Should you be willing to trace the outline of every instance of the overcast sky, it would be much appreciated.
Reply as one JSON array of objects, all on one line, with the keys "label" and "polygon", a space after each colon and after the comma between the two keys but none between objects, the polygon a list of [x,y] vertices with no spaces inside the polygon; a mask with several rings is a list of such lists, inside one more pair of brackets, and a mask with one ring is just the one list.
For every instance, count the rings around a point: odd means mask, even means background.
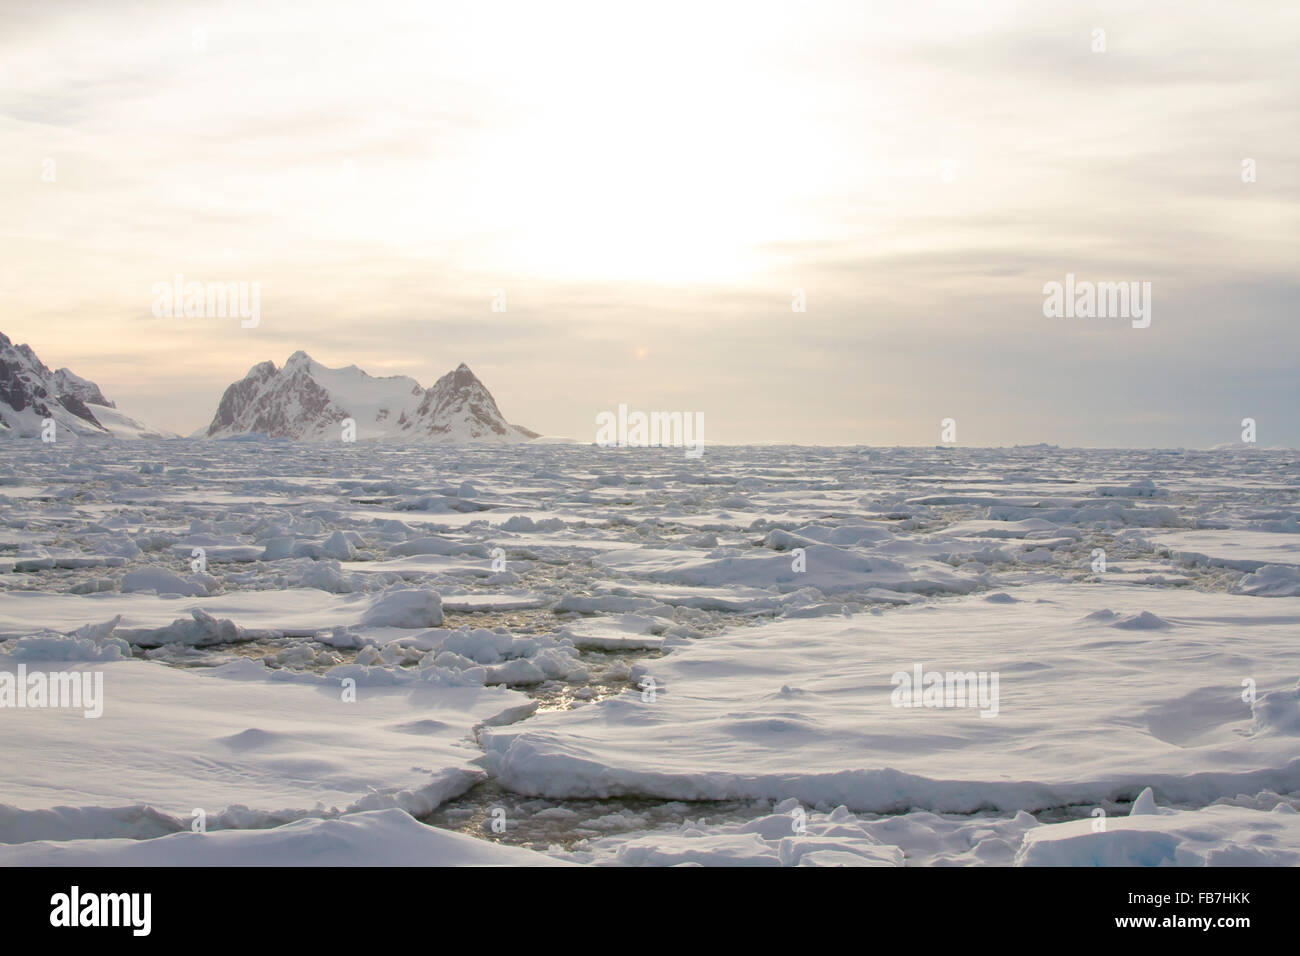
[{"label": "overcast sky", "polygon": [[[1300,445],[1300,178],[1300,6],[1284,3],[865,3],[546,3],[0,2],[0,329],[54,367],[69,366],[146,422],[186,433],[210,421],[222,390],[256,363],[304,349],[320,362],[431,381],[464,361],[484,380],[509,420],[547,434],[595,439],[595,414],[618,407],[703,412],[711,442],[937,444],[942,417],[956,418],[958,443],[1200,447],[1239,439],[1242,417],[1256,418],[1260,445]],[[235,318],[155,318],[151,288],[180,272],[187,280],[261,282],[261,325],[245,330]],[[1043,286],[1070,273],[1080,280],[1151,282],[1152,320],[1045,318]],[[1243,159],[1255,160],[1256,182],[1242,182]]]}]

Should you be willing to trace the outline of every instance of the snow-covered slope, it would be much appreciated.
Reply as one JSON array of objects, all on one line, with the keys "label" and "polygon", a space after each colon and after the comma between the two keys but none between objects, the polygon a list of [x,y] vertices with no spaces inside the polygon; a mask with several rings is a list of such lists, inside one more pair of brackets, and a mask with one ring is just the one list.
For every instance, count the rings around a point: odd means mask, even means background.
[{"label": "snow-covered slope", "polygon": [[244,378],[226,389],[211,425],[201,434],[214,439],[250,434],[301,441],[338,441],[346,418],[355,421],[357,440],[381,439],[440,442],[522,442],[536,437],[536,433],[506,422],[489,392],[464,363],[426,390],[408,376],[373,377],[354,365],[336,370],[322,365],[300,350],[279,370],[270,360],[254,366]]},{"label": "snow-covered slope", "polygon": [[96,384],[64,368],[52,373],[28,345],[15,345],[0,331],[0,434],[15,437],[35,437],[42,433],[45,419],[52,419],[56,424],[55,438],[70,436],[162,437],[160,433],[122,415]]},{"label": "snow-covered slope", "polygon": [[163,439],[179,437],[178,434],[155,428],[125,414],[113,405],[87,403],[87,407],[107,432],[115,438],[124,439]]},{"label": "snow-covered slope", "polygon": [[538,437],[536,432],[507,423],[491,395],[468,367],[463,363],[454,370],[444,375],[425,391],[413,417],[400,424],[403,432],[413,438],[427,438],[450,442],[481,441],[504,442],[525,441]]},{"label": "snow-covered slope", "polygon": [[52,373],[27,344],[14,345],[8,337],[0,332],[0,436],[33,437],[41,435],[45,419],[52,419],[56,425],[55,438],[69,435],[132,438],[175,437],[147,426],[117,410],[115,403],[106,398],[98,385],[75,374],[65,367]]},{"label": "snow-covered slope", "polygon": [[79,395],[89,393],[83,386],[90,386],[98,394],[98,388],[64,371],[54,373],[44,365],[28,345],[14,345],[5,334],[0,333],[0,431],[31,437],[40,434],[44,419],[53,419],[58,429],[77,434],[108,434]]}]

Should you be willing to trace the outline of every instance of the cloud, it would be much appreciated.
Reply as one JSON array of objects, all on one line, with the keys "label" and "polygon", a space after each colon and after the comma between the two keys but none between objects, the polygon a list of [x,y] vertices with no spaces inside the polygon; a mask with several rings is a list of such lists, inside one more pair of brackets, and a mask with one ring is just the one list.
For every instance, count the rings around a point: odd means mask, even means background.
[{"label": "cloud", "polygon": [[[466,360],[515,419],[552,434],[587,435],[594,412],[621,403],[704,410],[717,441],[932,443],[939,416],[961,416],[963,441],[1213,445],[1248,405],[1276,443],[1300,444],[1294,268],[1300,212],[1300,131],[1295,127],[1297,14],[1265,4],[1159,3],[1136,9],[1087,5],[848,3],[667,5],[650,18],[600,4],[421,5],[380,1],[369,4],[13,4],[0,43],[9,81],[0,92],[0,280],[6,332],[99,383],[143,418],[186,433],[209,419],[223,388],[257,362],[305,349],[321,361],[429,380]],[[1153,282],[1155,310],[1151,329],[1042,318],[1042,284],[1065,276]],[[262,282],[264,321],[255,331],[227,321],[154,319],[148,290],[179,272],[197,280]],[[1258,181],[1240,180],[1244,157],[1257,161]],[[1107,52],[1091,52],[1096,27],[1106,29]],[[490,309],[497,289],[510,303],[505,314]],[[790,309],[799,289],[809,310]]]}]

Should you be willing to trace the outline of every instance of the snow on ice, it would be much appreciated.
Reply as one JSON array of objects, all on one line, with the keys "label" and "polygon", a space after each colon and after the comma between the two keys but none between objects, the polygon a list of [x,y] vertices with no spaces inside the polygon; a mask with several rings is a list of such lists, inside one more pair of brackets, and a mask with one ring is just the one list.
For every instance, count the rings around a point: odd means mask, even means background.
[{"label": "snow on ice", "polygon": [[[0,441],[0,670],[103,674],[103,716],[49,708],[0,708],[0,754],[14,772],[0,791],[0,863],[583,863],[599,865],[1098,865],[1294,863],[1300,858],[1300,646],[1300,475],[1294,452],[714,447],[695,460],[668,449],[601,448],[541,441],[456,445],[297,443],[239,434],[232,440],[130,441],[105,437],[71,410],[76,440],[45,443],[14,431]],[[291,368],[337,388],[375,388],[379,400],[397,387],[433,415],[443,393],[318,367],[303,355]],[[90,389],[24,359],[26,369],[74,412]],[[232,423],[263,414],[252,401],[232,410]],[[292,383],[272,366],[265,387]],[[897,695],[899,673],[922,686]],[[208,832],[190,833],[198,809]]]}]

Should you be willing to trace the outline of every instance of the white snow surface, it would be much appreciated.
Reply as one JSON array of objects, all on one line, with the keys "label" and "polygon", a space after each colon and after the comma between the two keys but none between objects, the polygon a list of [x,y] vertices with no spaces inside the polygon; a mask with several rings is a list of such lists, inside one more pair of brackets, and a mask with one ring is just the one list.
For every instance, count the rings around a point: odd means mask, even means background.
[{"label": "white snow surface", "polygon": [[500,845],[421,824],[401,809],[364,811],[334,820],[304,819],[270,830],[232,830],[204,833],[182,832],[147,840],[118,838],[69,840],[64,842],[40,841],[0,847],[0,866],[561,866],[565,863],[532,851]]},{"label": "white snow surface", "polygon": [[[797,799],[807,804],[880,812],[920,808],[951,812],[1035,810],[1118,799],[1149,784],[1168,800],[1203,801],[1250,788],[1300,791],[1299,607],[1287,613],[1251,597],[1169,592],[1136,595],[1130,587],[1030,585],[1017,591],[1015,604],[992,603],[979,596],[854,618],[798,619],[700,640],[638,670],[657,685],[653,703],[630,693],[573,712],[542,714],[523,724],[484,732],[485,766],[512,789],[549,796],[585,797],[637,792],[676,800]],[[891,676],[919,665],[928,671],[999,673],[1000,700],[996,715],[986,718],[975,708],[931,709],[893,706]],[[1241,700],[1243,677],[1257,681],[1255,706]]]},{"label": "white snow surface", "polygon": [[[712,447],[697,461],[661,449],[609,449],[554,443],[462,446],[177,440],[54,444],[10,434],[0,466],[0,671],[102,673],[105,713],[0,706],[0,760],[23,769],[0,784],[0,863],[310,862],[787,865],[1294,865],[1300,792],[1300,469],[1294,451],[1219,452]],[[930,672],[997,676],[996,708],[894,705],[895,676]],[[495,804],[510,806],[504,837],[482,826]],[[205,810],[209,834],[188,834],[194,809]]]},{"label": "white snow surface", "polygon": [[[80,710],[6,709],[0,759],[25,770],[6,779],[3,802],[14,811],[51,811],[66,805],[82,808],[133,808],[136,818],[148,809],[181,819],[201,807],[217,827],[393,806],[423,814],[469,787],[482,774],[470,764],[477,752],[470,739],[476,723],[518,717],[533,707],[521,694],[501,688],[462,686],[435,671],[416,674],[353,665],[339,666],[327,675],[270,670],[248,659],[212,669],[177,669],[139,660],[98,660],[80,664],[60,658],[56,671],[103,673],[103,716],[86,718]],[[14,657],[0,658],[0,672],[40,668],[42,657],[20,652]],[[0,835],[11,841],[22,834],[17,823],[0,826]],[[355,681],[355,702],[344,701],[343,679]]]},{"label": "white snow surface", "polygon": [[150,426],[124,413],[115,407],[110,407],[87,402],[86,406],[107,432],[115,438],[132,440],[147,439],[166,439],[180,437],[174,433]]}]

